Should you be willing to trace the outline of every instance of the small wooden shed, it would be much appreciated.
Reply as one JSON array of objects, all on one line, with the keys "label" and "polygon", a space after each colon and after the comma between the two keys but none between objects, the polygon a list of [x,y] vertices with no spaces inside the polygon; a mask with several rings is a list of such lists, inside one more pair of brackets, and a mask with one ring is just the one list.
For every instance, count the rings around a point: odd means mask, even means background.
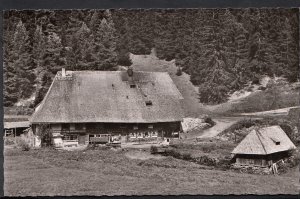
[{"label": "small wooden shed", "polygon": [[296,148],[296,147],[289,138],[286,134],[281,128],[280,126],[270,126],[268,127],[258,128],[251,131],[240,143],[232,152],[236,161],[236,164],[241,166],[245,165],[250,166],[255,166],[266,167],[271,165],[277,161],[284,158],[288,157],[289,151]]},{"label": "small wooden shed", "polygon": [[24,131],[25,130],[30,127],[30,125],[29,121],[18,121],[16,122],[4,122],[4,134],[5,138],[7,136],[20,136]]}]

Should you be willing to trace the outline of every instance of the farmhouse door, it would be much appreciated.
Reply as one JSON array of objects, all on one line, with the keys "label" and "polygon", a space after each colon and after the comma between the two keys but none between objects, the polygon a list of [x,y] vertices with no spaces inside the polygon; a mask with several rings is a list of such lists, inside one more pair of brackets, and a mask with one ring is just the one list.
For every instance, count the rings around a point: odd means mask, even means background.
[{"label": "farmhouse door", "polygon": [[80,145],[84,145],[85,143],[85,135],[79,135],[78,138],[78,144]]}]

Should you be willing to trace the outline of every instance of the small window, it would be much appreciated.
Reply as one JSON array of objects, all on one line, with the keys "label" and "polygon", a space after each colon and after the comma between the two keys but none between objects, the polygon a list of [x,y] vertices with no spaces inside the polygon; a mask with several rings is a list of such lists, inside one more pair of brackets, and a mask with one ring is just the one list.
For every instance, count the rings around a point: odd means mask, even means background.
[{"label": "small window", "polygon": [[153,129],[153,125],[148,125],[149,130],[150,129]]},{"label": "small window", "polygon": [[136,125],[132,127],[134,128],[132,129],[137,130],[138,128],[138,126]]},{"label": "small window", "polygon": [[280,145],[280,141],[274,142],[276,143],[276,145]]},{"label": "small window", "polygon": [[146,106],[151,106],[152,105],[152,101],[148,100],[150,101],[147,101],[145,102]]},{"label": "small window", "polygon": [[78,140],[78,136],[76,135],[64,135],[63,138],[63,140],[75,141]]},{"label": "small window", "polygon": [[130,88],[136,88],[136,85],[134,84],[130,84]]}]

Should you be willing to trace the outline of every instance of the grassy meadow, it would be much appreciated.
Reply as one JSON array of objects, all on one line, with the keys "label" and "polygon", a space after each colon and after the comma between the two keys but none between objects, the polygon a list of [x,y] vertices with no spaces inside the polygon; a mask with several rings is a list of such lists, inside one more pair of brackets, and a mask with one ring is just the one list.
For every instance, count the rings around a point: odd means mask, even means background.
[{"label": "grassy meadow", "polygon": [[[5,151],[5,160],[4,165],[5,173],[4,192],[5,196],[36,196],[59,195],[164,195],[195,194],[298,194],[299,173],[298,168],[294,168],[288,173],[276,176],[272,175],[260,175],[241,173],[230,171],[213,170],[213,168],[170,157],[145,159],[135,159],[129,158],[125,155],[130,152],[132,157],[135,152],[140,152],[140,150],[133,151],[105,149],[77,151],[59,151],[51,149],[44,149],[25,151],[8,147]],[[145,153],[150,154],[147,150]]]}]

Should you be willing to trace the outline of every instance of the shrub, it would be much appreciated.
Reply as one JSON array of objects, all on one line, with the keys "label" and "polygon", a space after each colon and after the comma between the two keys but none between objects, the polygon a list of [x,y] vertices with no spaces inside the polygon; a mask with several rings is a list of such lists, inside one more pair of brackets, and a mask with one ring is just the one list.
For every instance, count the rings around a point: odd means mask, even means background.
[{"label": "shrub", "polygon": [[225,169],[229,169],[230,168],[232,163],[233,163],[233,160],[229,157],[225,157],[224,159],[220,159],[216,164],[217,167]]},{"label": "shrub", "polygon": [[205,155],[200,157],[199,157],[195,159],[195,161],[196,163],[205,165],[210,166],[216,166],[216,162],[215,159],[209,157]]},{"label": "shrub", "polygon": [[31,147],[30,146],[24,139],[20,139],[18,143],[18,146],[24,151],[29,151]]},{"label": "shrub", "polygon": [[43,124],[40,126],[40,130],[37,135],[41,138],[42,145],[43,147],[50,146],[51,144],[51,142],[52,134],[48,124]]},{"label": "shrub", "polygon": [[205,116],[204,121],[206,123],[211,124],[209,125],[214,126],[216,123],[210,118],[212,117]]},{"label": "shrub", "polygon": [[193,159],[190,153],[185,153],[183,154],[182,155],[182,159],[185,160],[192,160]]},{"label": "shrub", "polygon": [[124,66],[131,66],[132,64],[132,60],[130,58],[129,53],[127,53],[124,51],[122,51],[118,56],[118,64]]},{"label": "shrub", "polygon": [[213,144],[206,144],[202,146],[202,150],[204,153],[208,153],[216,149],[217,148],[215,143],[211,143]]},{"label": "shrub", "polygon": [[262,86],[258,87],[258,90],[262,90],[263,91],[267,89],[265,88],[267,87]]},{"label": "shrub", "polygon": [[260,81],[258,77],[256,76],[255,75],[252,79],[252,84],[254,84],[259,85],[260,83]]},{"label": "shrub", "polygon": [[287,162],[288,166],[291,168],[299,165],[300,163],[300,153],[298,151],[294,150],[293,150],[289,152],[289,157],[286,162]]},{"label": "shrub", "polygon": [[175,150],[173,149],[169,149],[168,151],[168,148],[165,152],[166,157],[167,156],[171,156],[178,159],[181,159],[181,154]]},{"label": "shrub", "polygon": [[150,153],[152,154],[156,154],[158,152],[158,148],[157,147],[152,145],[150,148]]},{"label": "shrub", "polygon": [[15,143],[14,140],[7,137],[6,136],[4,144],[7,145],[13,145]]}]

